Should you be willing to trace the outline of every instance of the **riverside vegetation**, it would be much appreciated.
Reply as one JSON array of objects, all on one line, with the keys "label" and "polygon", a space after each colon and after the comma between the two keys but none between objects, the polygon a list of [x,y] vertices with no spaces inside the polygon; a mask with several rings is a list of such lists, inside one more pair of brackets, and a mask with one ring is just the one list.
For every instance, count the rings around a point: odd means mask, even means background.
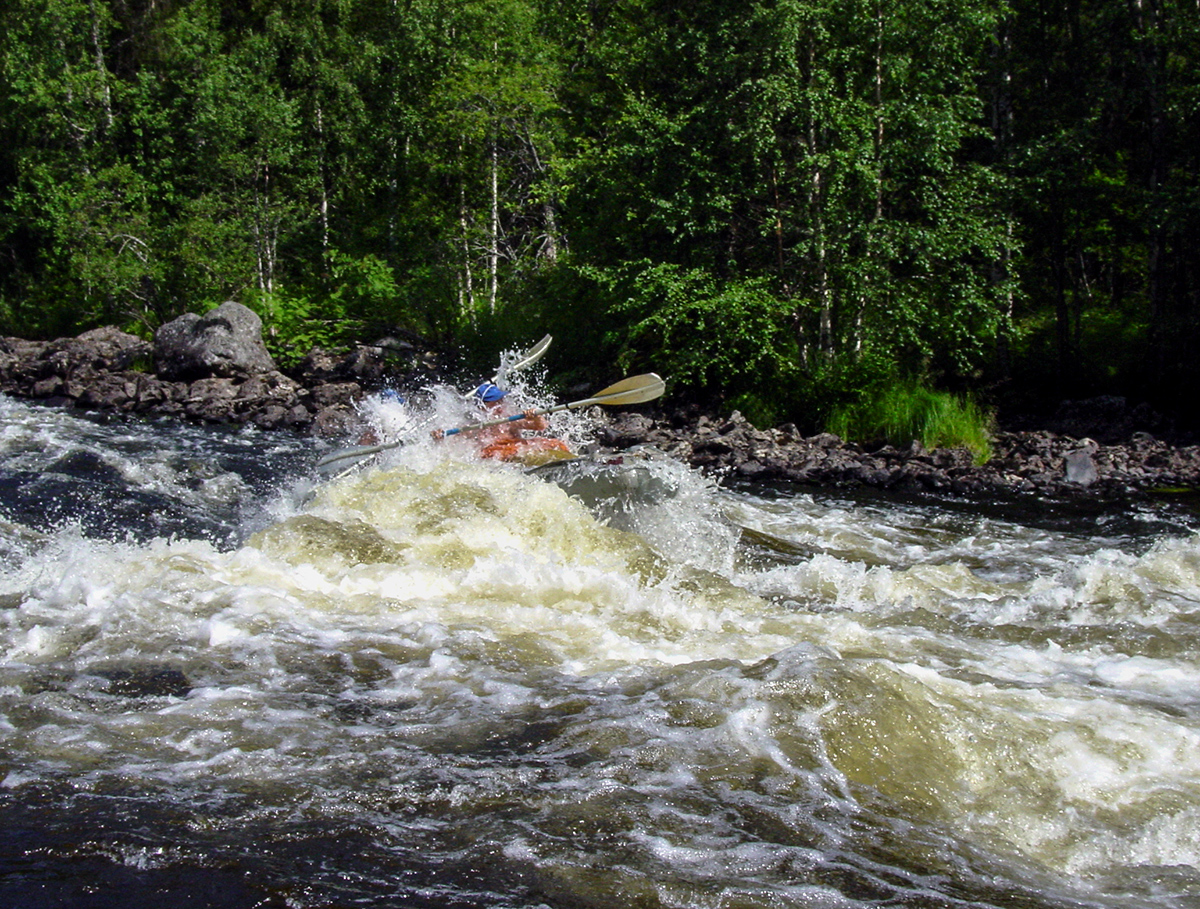
[{"label": "riverside vegetation", "polygon": [[[537,0],[255,0],[10,0],[0,14],[0,335],[47,341],[110,325],[146,338],[175,317],[237,299],[262,317],[269,352],[288,369],[315,347],[349,350],[384,337],[419,338],[466,370],[491,364],[497,351],[550,331],[557,342],[544,364],[562,388],[650,368],[672,378],[674,397],[742,413],[760,427],[792,422],[811,433],[831,427],[866,440],[912,435],[930,444],[970,444],[984,458],[989,413],[1051,412],[1060,399],[1119,393],[1196,424],[1200,329],[1200,210],[1194,204],[1200,152],[1200,24],[1194,3],[1075,2],[762,0],[753,3]],[[906,397],[880,403],[892,384]],[[896,419],[924,413],[920,427]]]}]

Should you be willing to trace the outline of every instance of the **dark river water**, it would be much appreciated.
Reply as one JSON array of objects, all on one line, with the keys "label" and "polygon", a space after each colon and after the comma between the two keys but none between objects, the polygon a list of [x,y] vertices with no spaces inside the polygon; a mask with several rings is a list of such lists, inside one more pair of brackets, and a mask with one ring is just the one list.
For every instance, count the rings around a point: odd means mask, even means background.
[{"label": "dark river water", "polygon": [[329,445],[285,434],[200,429],[167,422],[95,418],[0,398],[0,907],[681,907],[711,909],[878,907],[1200,907],[1200,541],[1192,514],[1164,506],[908,500],[774,487],[721,487],[670,461],[640,465],[654,482],[617,501],[581,501],[544,476],[473,460],[462,446],[416,439],[336,478],[313,472]]}]

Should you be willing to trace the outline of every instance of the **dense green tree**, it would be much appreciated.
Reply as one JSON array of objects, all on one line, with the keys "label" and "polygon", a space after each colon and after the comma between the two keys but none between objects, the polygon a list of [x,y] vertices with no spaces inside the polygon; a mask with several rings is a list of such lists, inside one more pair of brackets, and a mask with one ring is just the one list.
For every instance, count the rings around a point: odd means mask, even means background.
[{"label": "dense green tree", "polygon": [[[113,24],[107,5],[79,0],[53,0],[45,4],[15,0],[0,15],[0,119],[5,156],[3,168],[6,204],[2,223],[10,275],[5,296],[10,319],[38,331],[66,329],[77,321],[101,319],[141,298],[147,281],[153,281],[154,269],[149,251],[146,185],[114,147],[124,87],[108,68]],[[69,297],[71,308],[56,302]]]},{"label": "dense green tree", "polygon": [[1026,338],[1025,369],[1040,376],[1048,363],[1063,393],[1128,391],[1178,406],[1188,401],[1178,390],[1198,377],[1187,349],[1194,349],[1200,312],[1193,250],[1197,239],[1196,184],[1200,130],[1196,112],[1200,16],[1194,4],[1167,1],[1014,2],[1007,66],[1012,96],[1013,171],[1018,181],[1013,208],[1025,241],[1021,268],[1027,303],[1017,314]]},{"label": "dense green tree", "polygon": [[635,0],[605,6],[582,50],[591,56],[572,100],[581,122],[571,225],[576,252],[591,259],[589,266],[628,271],[629,263],[662,261],[707,270],[732,285],[755,275],[772,276],[774,294],[788,305],[771,308],[792,329],[796,366],[814,378],[851,365],[962,372],[979,367],[1002,320],[1004,292],[993,277],[1006,240],[996,177],[966,153],[985,123],[976,81],[996,19],[995,9],[919,1],[897,4],[835,0],[771,0],[746,5],[735,18],[720,3],[672,4]]},{"label": "dense green tree", "polygon": [[683,5],[656,0],[8,0],[0,15],[0,330],[51,336],[109,321],[146,333],[170,317],[233,297],[257,306],[284,361],[312,343],[345,344],[399,328],[427,335],[444,347],[508,345],[548,329],[561,338],[548,362],[567,380],[625,368],[663,368],[696,396],[723,396],[768,420],[811,410],[901,374],[956,387],[1000,379],[1042,392],[1131,391],[1178,403],[1200,369],[1190,352],[1200,339],[1198,152],[1200,13],[1182,0],[897,0],[703,0]]},{"label": "dense green tree", "polygon": [[981,111],[974,81],[995,16],[986,6],[920,2],[893,4],[853,1],[824,5],[784,2],[760,7],[758,46],[772,48],[763,68],[744,85],[761,103],[747,138],[753,139],[764,215],[760,235],[772,224],[782,286],[796,298],[805,357],[826,360],[882,349],[910,369],[931,361],[960,371],[977,365],[997,324],[997,294],[988,265],[1002,254],[994,177],[965,155],[965,145],[980,131]]},{"label": "dense green tree", "polygon": [[435,169],[442,178],[458,222],[452,238],[458,252],[458,302],[465,324],[473,326],[479,310],[495,314],[501,295],[502,272],[518,275],[541,260],[554,261],[561,240],[554,217],[555,197],[549,170],[556,143],[557,75],[553,50],[542,34],[539,10],[528,0],[455,3],[454,14],[446,24],[446,67],[429,97]]}]

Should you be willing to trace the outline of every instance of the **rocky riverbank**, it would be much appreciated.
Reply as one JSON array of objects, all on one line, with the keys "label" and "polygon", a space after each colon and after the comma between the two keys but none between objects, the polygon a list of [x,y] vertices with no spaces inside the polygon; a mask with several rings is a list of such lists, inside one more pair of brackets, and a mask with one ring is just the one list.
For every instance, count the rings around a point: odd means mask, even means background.
[{"label": "rocky riverbank", "polygon": [[152,343],[109,326],[49,342],[0,337],[0,393],[81,409],[173,416],[197,422],[252,425],[266,430],[288,429],[332,438],[351,431],[358,418],[353,404],[370,388],[379,386],[390,366],[392,352],[381,347],[362,347],[347,356],[334,356],[316,349],[287,374],[277,368],[263,345],[259,318],[243,306],[228,303],[204,317],[183,317],[162,327]]},{"label": "rocky riverbank", "polygon": [[1089,437],[1080,438],[1050,431],[997,432],[993,442],[993,456],[984,464],[976,464],[966,449],[925,449],[917,441],[902,449],[887,445],[864,447],[828,434],[804,436],[791,425],[761,431],[736,413],[717,420],[706,414],[658,421],[641,414],[618,414],[599,430],[600,442],[617,449],[648,443],[691,465],[727,477],[760,481],[782,481],[819,486],[866,486],[904,492],[930,492],[968,496],[1004,493],[1064,496],[1126,497],[1157,491],[1200,491],[1200,446],[1171,444],[1137,430],[1125,441],[1102,444]]},{"label": "rocky riverbank", "polygon": [[[759,430],[735,412],[727,416],[649,407],[635,413],[597,412],[599,444],[616,449],[649,444],[693,466],[723,477],[829,486],[868,486],[904,492],[931,492],[970,496],[1003,492],[1067,496],[1123,497],[1165,489],[1200,490],[1200,445],[1166,442],[1163,420],[1143,408],[1130,407],[1120,399],[1109,398],[1069,405],[1042,427],[998,432],[991,460],[977,465],[965,450],[926,450],[916,443],[904,448],[853,445],[829,434],[805,435],[791,425]],[[172,416],[198,422],[255,426],[267,430],[289,430],[337,440],[349,439],[359,428],[355,402],[400,370],[419,367],[420,352],[405,347],[365,346],[341,357],[315,350],[288,374],[276,369],[262,344],[258,317],[238,304],[228,303],[203,317],[187,316],[163,326],[152,343],[112,328],[97,329],[73,338],[44,342],[0,337],[0,393],[91,410]]]}]

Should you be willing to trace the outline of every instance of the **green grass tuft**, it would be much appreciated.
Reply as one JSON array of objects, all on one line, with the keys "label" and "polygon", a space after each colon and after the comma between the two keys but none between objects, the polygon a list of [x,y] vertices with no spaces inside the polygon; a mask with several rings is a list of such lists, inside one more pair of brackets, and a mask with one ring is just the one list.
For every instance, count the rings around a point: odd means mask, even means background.
[{"label": "green grass tuft", "polygon": [[852,405],[839,407],[832,413],[827,425],[829,431],[849,441],[862,442],[884,441],[900,447],[918,439],[926,448],[965,448],[971,451],[978,465],[990,460],[993,418],[973,401],[911,383],[896,383],[878,394]]}]

